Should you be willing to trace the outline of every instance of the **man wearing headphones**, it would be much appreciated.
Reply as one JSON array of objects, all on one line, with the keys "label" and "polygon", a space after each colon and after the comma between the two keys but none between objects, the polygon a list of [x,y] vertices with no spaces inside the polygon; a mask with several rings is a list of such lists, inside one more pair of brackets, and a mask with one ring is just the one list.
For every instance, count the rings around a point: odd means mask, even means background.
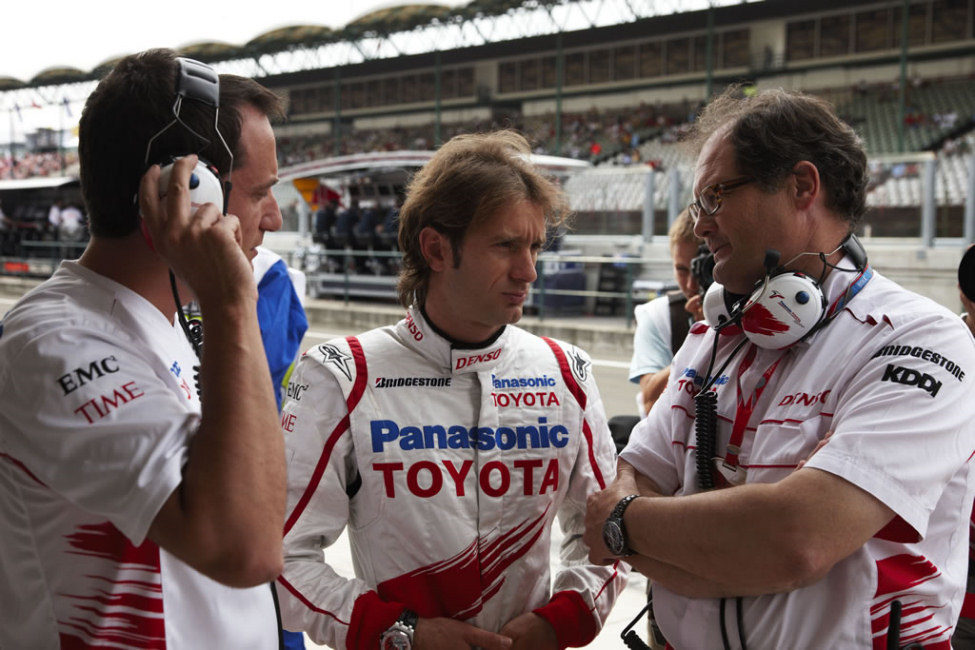
[{"label": "man wearing headphones", "polygon": [[[283,445],[255,308],[258,295],[250,262],[265,231],[280,228],[281,217],[270,190],[278,173],[270,118],[281,114],[278,98],[250,79],[217,75],[209,67],[162,49],[123,58],[89,97],[80,124],[81,181],[93,236],[80,260],[63,262],[52,278],[23,298],[7,315],[0,329],[0,532],[0,647],[60,647],[275,648],[279,642],[270,582],[281,570],[285,490]],[[196,298],[203,312],[206,341],[197,382],[194,351],[173,319],[179,304]],[[207,181],[217,190],[213,202],[190,204]],[[221,213],[220,180],[233,184],[227,217]],[[169,181],[162,183],[160,167],[173,156],[183,156],[168,171]],[[197,163],[197,152],[219,170],[219,178]]]},{"label": "man wearing headphones", "polygon": [[638,425],[621,455],[617,481],[588,501],[586,538],[594,561],[609,562],[622,557],[653,579],[655,617],[669,642],[680,648],[867,648],[914,642],[946,649],[962,603],[967,571],[966,537],[975,481],[969,460],[975,447],[970,379],[975,359],[973,337],[954,314],[874,273],[851,232],[865,208],[866,158],[858,138],[820,99],[770,90],[743,100],[732,88],[705,109],[698,126],[702,146],[697,162],[692,209],[696,231],[715,255],[714,277],[725,286],[717,304],[705,299],[706,324],[696,324],[674,361],[669,385],[651,415]]}]

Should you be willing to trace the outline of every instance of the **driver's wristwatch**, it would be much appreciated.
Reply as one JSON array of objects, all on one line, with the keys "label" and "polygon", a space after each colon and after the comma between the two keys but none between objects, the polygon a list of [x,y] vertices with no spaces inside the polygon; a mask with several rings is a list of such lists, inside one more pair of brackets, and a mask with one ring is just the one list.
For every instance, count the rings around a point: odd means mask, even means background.
[{"label": "driver's wristwatch", "polygon": [[622,498],[616,505],[605,522],[603,528],[603,539],[607,548],[614,556],[621,557],[631,554],[628,543],[625,525],[623,519],[624,512],[631,502],[640,495],[632,494]]},{"label": "driver's wristwatch", "polygon": [[383,632],[380,638],[380,650],[412,650],[413,639],[417,623],[419,618],[417,613],[408,609],[404,609],[401,615],[387,630]]}]

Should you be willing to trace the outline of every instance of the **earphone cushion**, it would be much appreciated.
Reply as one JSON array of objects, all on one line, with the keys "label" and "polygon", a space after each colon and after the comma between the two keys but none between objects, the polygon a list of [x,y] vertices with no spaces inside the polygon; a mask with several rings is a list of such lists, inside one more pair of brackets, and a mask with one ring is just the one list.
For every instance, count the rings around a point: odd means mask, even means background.
[{"label": "earphone cushion", "polygon": [[[190,200],[194,212],[205,203],[212,203],[222,210],[223,206],[223,191],[221,182],[212,168],[203,161],[199,159],[191,175],[190,188]],[[160,198],[166,196],[174,162],[162,167],[159,180]]]},{"label": "earphone cushion", "polygon": [[705,320],[710,327],[717,327],[722,325],[730,319],[730,313],[726,305],[724,286],[714,281],[705,294],[702,301],[702,309]]},{"label": "earphone cushion", "polygon": [[797,342],[810,333],[826,314],[826,299],[820,287],[814,280],[799,272],[786,272],[769,278],[767,286],[761,286],[754,292],[745,305],[741,321],[742,328],[747,338],[760,347],[767,349],[783,349]]}]

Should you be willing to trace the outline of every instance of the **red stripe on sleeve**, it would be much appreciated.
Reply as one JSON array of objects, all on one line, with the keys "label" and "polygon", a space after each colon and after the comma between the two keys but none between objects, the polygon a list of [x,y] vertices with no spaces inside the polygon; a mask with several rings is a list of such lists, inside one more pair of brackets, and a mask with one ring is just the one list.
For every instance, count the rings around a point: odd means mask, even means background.
[{"label": "red stripe on sleeve", "polygon": [[572,394],[583,410],[585,410],[587,402],[586,394],[578,384],[572,374],[566,357],[564,352],[560,346],[552,340],[546,337],[541,337],[550,347],[559,365],[563,379]]},{"label": "red stripe on sleeve", "polygon": [[555,632],[560,649],[571,647],[583,647],[590,643],[596,636],[599,631],[595,618],[583,598],[576,591],[561,591],[554,594],[549,603],[533,611],[548,622]]},{"label": "red stripe on sleeve", "polygon": [[367,591],[357,598],[354,605],[348,632],[346,636],[346,647],[350,650],[373,650],[379,647],[380,638],[383,632],[392,626],[405,609],[404,604],[383,601],[375,591]]},{"label": "red stripe on sleeve", "polygon": [[[564,382],[584,413],[587,402],[587,396],[572,374],[568,361],[562,348],[552,340],[546,337],[540,337],[548,344],[557,360]],[[582,427],[588,448],[588,457],[595,477],[601,489],[605,489],[605,482],[595,458],[592,433],[587,420],[583,414],[583,423]]]},{"label": "red stripe on sleeve", "polygon": [[347,413],[331,433],[323,449],[322,453],[310,480],[303,493],[285,524],[284,531],[285,536],[290,531],[314,494],[318,486],[330,459],[330,455],[339,438],[350,428],[350,415],[357,405],[364,392],[368,378],[367,364],[361,346],[356,337],[350,336],[346,340],[353,355],[356,367],[356,378],[347,400]]},{"label": "red stripe on sleeve", "polygon": [[303,594],[282,576],[279,576],[276,581],[283,586],[296,598],[312,611],[328,616],[337,622],[343,625],[349,625],[349,622],[341,620],[338,616],[333,613],[315,606],[311,601],[306,598]]}]

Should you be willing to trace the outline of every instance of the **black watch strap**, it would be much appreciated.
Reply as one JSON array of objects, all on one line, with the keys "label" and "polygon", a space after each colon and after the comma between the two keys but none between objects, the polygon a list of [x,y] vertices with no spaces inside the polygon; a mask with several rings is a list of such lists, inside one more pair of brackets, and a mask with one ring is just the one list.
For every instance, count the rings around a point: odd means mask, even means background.
[{"label": "black watch strap", "polygon": [[403,624],[408,626],[415,632],[417,623],[419,618],[418,614],[414,611],[407,608],[403,610],[400,616],[397,620]]},{"label": "black watch strap", "polygon": [[614,556],[621,557],[629,555],[633,552],[629,548],[625,524],[623,520],[623,515],[628,505],[640,495],[632,494],[624,497],[617,502],[603,526],[603,540],[607,548]]},{"label": "black watch strap", "polygon": [[617,518],[622,519],[624,513],[626,509],[632,501],[640,496],[637,494],[632,494],[624,497],[617,503],[610,515],[611,518]]}]

